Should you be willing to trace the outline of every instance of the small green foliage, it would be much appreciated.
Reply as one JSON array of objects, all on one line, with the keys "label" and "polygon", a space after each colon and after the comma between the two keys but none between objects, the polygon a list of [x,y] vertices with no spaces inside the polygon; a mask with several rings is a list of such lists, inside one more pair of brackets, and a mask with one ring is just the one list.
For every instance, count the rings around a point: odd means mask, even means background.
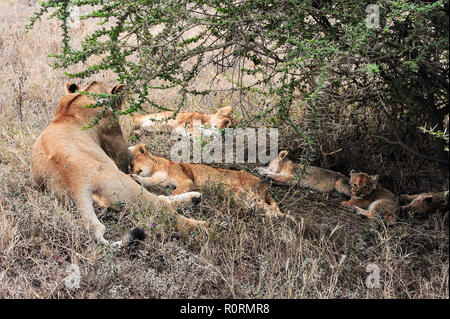
[{"label": "small green foliage", "polygon": [[[59,20],[62,36],[62,52],[53,54],[56,69],[82,64],[86,67],[78,73],[66,73],[70,77],[83,79],[104,71],[112,71],[129,89],[128,109],[116,115],[131,114],[142,109],[142,105],[167,110],[150,95],[152,89],[176,89],[180,98],[174,112],[181,110],[191,96],[213,94],[223,90],[212,83],[209,89],[197,91],[195,82],[203,70],[212,69],[231,83],[230,92],[236,91],[265,99],[271,125],[275,127],[287,127],[293,130],[306,146],[315,143],[323,113],[331,105],[343,107],[356,102],[355,109],[379,109],[381,100],[385,114],[392,126],[402,133],[425,123],[442,125],[448,106],[448,0],[425,2],[401,0],[393,1],[337,1],[267,0],[233,1],[229,0],[109,0],[48,0],[41,2],[41,9],[30,19],[29,30],[43,15]],[[98,27],[83,39],[79,47],[70,42],[68,20],[71,5],[81,7],[87,12],[80,19],[96,21]],[[379,27],[372,28],[366,24],[368,4],[379,7]],[[307,125],[294,120],[299,100],[308,112]],[[244,112],[246,126],[262,116],[258,113]],[[85,64],[92,57],[103,57],[97,64]],[[88,127],[96,125],[99,120],[94,120]],[[97,106],[107,107],[100,102]]]},{"label": "small green foliage", "polygon": [[442,140],[444,140],[446,145],[445,144],[444,150],[447,152],[449,152],[449,135],[447,129],[445,131],[437,130],[434,128],[427,129],[426,127],[420,127],[420,130],[424,133],[430,134],[430,135]]}]

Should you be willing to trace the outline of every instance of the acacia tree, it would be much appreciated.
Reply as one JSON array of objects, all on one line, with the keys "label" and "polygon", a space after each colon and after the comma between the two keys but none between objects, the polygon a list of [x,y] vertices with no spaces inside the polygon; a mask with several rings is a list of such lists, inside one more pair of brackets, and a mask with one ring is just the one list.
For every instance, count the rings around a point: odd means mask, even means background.
[{"label": "acacia tree", "polygon": [[[206,95],[218,90],[213,83],[209,89],[199,90],[192,86],[193,81],[204,68],[213,66],[218,76],[233,69],[238,75],[231,84],[229,90],[274,97],[268,109],[274,112],[273,118],[276,125],[288,125],[306,140],[310,140],[311,129],[298,126],[290,115],[293,104],[304,103],[318,120],[322,110],[332,103],[344,108],[351,104],[353,108],[381,109],[392,125],[379,137],[387,143],[398,145],[411,154],[440,164],[443,172],[448,175],[448,155],[444,150],[445,139],[436,139],[434,150],[419,149],[411,142],[420,135],[419,127],[432,127],[435,131],[444,132],[444,119],[448,114],[448,37],[449,15],[448,0],[441,0],[429,2],[409,0],[380,1],[274,0],[250,0],[246,1],[226,0],[50,0],[41,3],[41,9],[31,19],[30,28],[46,13],[51,12],[50,18],[60,20],[63,38],[62,52],[55,54],[55,67],[62,68],[86,62],[91,56],[104,56],[100,63],[85,66],[84,71],[68,75],[77,78],[85,78],[105,70],[113,70],[120,81],[128,85],[131,92],[130,107],[119,114],[136,112],[145,103],[157,108],[164,108],[149,97],[150,90],[176,88],[181,100],[176,111],[182,109],[188,95]],[[82,19],[98,21],[98,29],[84,38],[79,50],[71,46],[67,21],[70,5],[91,9]],[[368,5],[376,5],[379,13],[379,25],[367,25]],[[248,118],[257,117],[262,114],[247,114]]]}]

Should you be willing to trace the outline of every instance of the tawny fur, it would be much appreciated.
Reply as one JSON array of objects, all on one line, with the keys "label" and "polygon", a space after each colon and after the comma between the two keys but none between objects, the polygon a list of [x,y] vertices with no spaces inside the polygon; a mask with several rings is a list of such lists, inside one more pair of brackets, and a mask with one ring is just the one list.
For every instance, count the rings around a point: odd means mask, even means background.
[{"label": "tawny fur", "polygon": [[[232,109],[231,107],[222,107],[214,114],[208,114],[197,112],[184,112],[176,114],[175,118],[172,119],[174,112],[163,112],[151,114],[139,115],[134,116],[135,132],[136,136],[142,134],[142,131],[157,132],[165,130],[169,130],[178,135],[185,136],[198,136],[202,134],[207,135],[211,135],[215,130],[232,127],[232,120],[230,116]],[[198,123],[199,127],[193,125]]]},{"label": "tawny fur", "polygon": [[258,177],[244,171],[239,171],[217,168],[202,164],[196,164],[177,162],[155,156],[149,153],[144,144],[129,148],[134,152],[130,173],[134,178],[144,184],[150,185],[175,186],[174,195],[194,190],[210,182],[217,183],[221,183],[227,186],[239,196],[246,198],[265,211],[267,216],[284,216],[280,211],[278,206],[265,185]]},{"label": "tawny fur", "polygon": [[377,175],[369,175],[363,172],[356,173],[353,169],[350,173],[351,199],[343,202],[341,204],[355,208],[357,213],[373,219],[378,212],[387,222],[392,223],[396,221],[397,219],[399,205],[396,198],[392,192],[382,187],[378,182],[379,176]]},{"label": "tawny fur", "polygon": [[[349,184],[349,179],[343,174],[319,167],[311,166],[304,166],[287,159],[288,151],[284,150],[279,153],[277,158],[270,162],[269,167],[261,167],[257,168],[258,173],[262,175],[270,178],[281,184],[298,184],[302,187],[307,187],[322,193],[339,193],[351,197],[351,192]],[[303,175],[301,179],[295,177],[301,173],[303,169]]]},{"label": "tawny fur", "polygon": [[446,205],[445,199],[443,194],[435,193],[422,193],[413,195],[403,194],[398,197],[402,201],[406,201],[411,202],[408,204],[401,207],[402,210],[406,212],[410,212],[414,213],[425,214],[431,213],[441,209],[445,207]]},{"label": "tawny fur", "polygon": [[[172,205],[184,202],[189,202],[202,196],[196,192],[177,198],[156,195],[144,190],[129,176],[118,168],[124,166],[128,169],[129,160],[131,156],[122,135],[119,124],[113,121],[113,112],[109,111],[101,121],[92,129],[83,130],[83,128],[102,111],[97,108],[86,108],[85,106],[96,102],[85,94],[80,94],[78,85],[72,84],[66,84],[67,95],[62,98],[57,108],[54,119],[36,140],[32,148],[31,163],[31,177],[33,184],[37,187],[44,187],[60,197],[67,195],[73,199],[81,215],[86,227],[93,229],[97,240],[104,244],[110,244],[104,239],[105,227],[96,217],[93,206],[93,200],[97,201],[100,205],[115,209],[115,203],[133,203],[137,202],[157,208],[165,208],[172,209]],[[112,90],[103,83],[94,81],[81,91],[92,93],[111,93],[116,94],[124,90],[124,85],[115,86]],[[201,223],[178,216],[179,226],[195,227]],[[113,108],[120,109],[126,98],[122,98]]]}]

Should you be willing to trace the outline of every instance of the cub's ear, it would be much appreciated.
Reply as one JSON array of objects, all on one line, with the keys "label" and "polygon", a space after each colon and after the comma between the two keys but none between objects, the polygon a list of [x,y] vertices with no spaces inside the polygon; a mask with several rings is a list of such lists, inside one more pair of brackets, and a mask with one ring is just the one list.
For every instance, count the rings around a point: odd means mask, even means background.
[{"label": "cub's ear", "polygon": [[145,144],[140,144],[139,146],[138,144],[135,150],[135,152],[142,154],[146,154],[148,152]]},{"label": "cub's ear", "polygon": [[65,86],[68,94],[69,93],[75,93],[78,89],[79,91],[79,86],[77,84],[73,83],[66,83]]},{"label": "cub's ear", "polygon": [[281,161],[286,158],[287,154],[288,156],[288,152],[287,150],[284,150],[280,151],[280,152],[278,156],[278,160]]},{"label": "cub's ear", "polygon": [[375,185],[377,184],[379,179],[379,175],[378,174],[376,175],[371,175],[370,178],[373,184]]},{"label": "cub's ear", "polygon": [[219,109],[216,113],[216,115],[218,115],[226,117],[230,115],[232,111],[232,107],[230,106],[226,106],[228,107],[223,107]]},{"label": "cub's ear", "polygon": [[116,94],[121,91],[125,89],[126,87],[127,86],[123,84],[119,84],[115,86],[114,87],[111,91],[111,94]]},{"label": "cub's ear", "polygon": [[138,144],[140,145],[132,146],[128,148],[130,152],[134,154],[134,155],[145,154],[148,152],[146,147],[145,144]]},{"label": "cub's ear", "polygon": [[349,172],[350,176],[352,176],[356,173],[355,170],[354,171],[353,169]]}]

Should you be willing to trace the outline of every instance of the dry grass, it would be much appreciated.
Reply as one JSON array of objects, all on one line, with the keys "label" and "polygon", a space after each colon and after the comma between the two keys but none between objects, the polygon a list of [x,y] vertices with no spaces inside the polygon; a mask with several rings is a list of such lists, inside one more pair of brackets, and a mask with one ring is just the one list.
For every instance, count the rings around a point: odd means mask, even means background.
[{"label": "dry grass", "polygon": [[[250,211],[236,205],[236,201],[219,185],[211,185],[202,189],[204,200],[199,206],[183,211],[187,215],[226,226],[218,226],[208,233],[177,234],[168,216],[129,207],[120,215],[107,211],[97,211],[108,230],[107,236],[118,238],[124,232],[136,226],[144,227],[149,236],[138,249],[114,251],[100,246],[83,230],[79,216],[73,204],[58,202],[52,194],[38,192],[31,187],[29,176],[31,146],[36,138],[51,120],[57,104],[64,92],[63,85],[68,80],[61,70],[53,70],[46,55],[58,49],[60,39],[55,22],[44,21],[29,33],[23,34],[24,26],[35,8],[26,1],[0,1],[0,203],[0,298],[449,298],[449,241],[448,210],[421,219],[405,216],[399,224],[388,228],[380,221],[370,222],[341,207],[340,200],[298,189],[270,187],[282,210],[298,218],[298,225],[285,221],[268,221],[261,217],[261,212]],[[66,268],[71,263],[77,264],[81,272],[80,289],[69,289],[65,286]],[[380,289],[367,289],[365,283],[367,277],[366,266],[372,262],[380,267]],[[167,136],[158,136],[142,140],[158,155],[168,155]],[[205,103],[192,102],[192,109],[212,109],[223,97],[213,97]],[[131,119],[122,118],[126,138],[131,142]],[[167,103],[176,100],[175,95],[160,96]],[[113,75],[104,75],[103,80],[114,82]],[[241,167],[251,171],[252,165]],[[82,25],[83,33],[90,26]],[[160,193],[168,190],[155,189]]]}]

